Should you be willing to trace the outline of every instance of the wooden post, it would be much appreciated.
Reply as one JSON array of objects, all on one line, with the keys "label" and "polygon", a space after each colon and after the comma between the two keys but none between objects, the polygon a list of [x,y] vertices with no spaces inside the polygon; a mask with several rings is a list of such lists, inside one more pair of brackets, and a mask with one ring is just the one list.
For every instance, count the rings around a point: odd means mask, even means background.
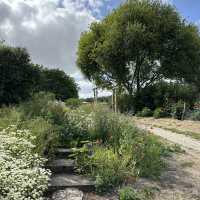
[{"label": "wooden post", "polygon": [[186,103],[184,101],[184,106],[181,119],[184,120],[186,109]]},{"label": "wooden post", "polygon": [[98,89],[96,87],[96,103],[98,103]]},{"label": "wooden post", "polygon": [[95,88],[93,89],[94,97],[94,104],[97,104],[98,98],[98,92],[97,88]]},{"label": "wooden post", "polygon": [[112,100],[111,101],[112,111],[114,111],[114,89],[112,89]]},{"label": "wooden post", "polygon": [[115,113],[117,113],[117,89],[115,87],[115,92],[114,95],[115,93],[114,99],[115,97],[114,103],[115,101]]}]

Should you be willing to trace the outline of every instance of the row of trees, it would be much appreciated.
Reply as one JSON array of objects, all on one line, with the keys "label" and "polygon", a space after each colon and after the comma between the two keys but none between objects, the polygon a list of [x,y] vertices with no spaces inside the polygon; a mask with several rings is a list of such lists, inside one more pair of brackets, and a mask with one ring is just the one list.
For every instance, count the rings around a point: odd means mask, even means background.
[{"label": "row of trees", "polygon": [[198,29],[195,25],[187,22],[181,17],[174,7],[168,4],[164,4],[160,1],[152,0],[129,0],[112,12],[100,22],[93,23],[88,31],[82,33],[79,44],[77,64],[86,77],[100,87],[109,89],[118,87],[122,93],[138,97],[142,90],[149,87],[162,80],[168,81],[170,80],[182,84],[190,84],[200,87],[200,37]]},{"label": "row of trees", "polygon": [[48,69],[38,65],[32,64],[30,56],[26,49],[22,48],[16,48],[8,46],[1,44],[0,47],[0,105],[4,105],[15,104],[28,99],[34,92],[45,91],[54,93],[57,99],[64,100],[70,98],[74,98],[78,97],[78,87],[75,82],[74,79],[67,75],[65,72],[58,69]]}]

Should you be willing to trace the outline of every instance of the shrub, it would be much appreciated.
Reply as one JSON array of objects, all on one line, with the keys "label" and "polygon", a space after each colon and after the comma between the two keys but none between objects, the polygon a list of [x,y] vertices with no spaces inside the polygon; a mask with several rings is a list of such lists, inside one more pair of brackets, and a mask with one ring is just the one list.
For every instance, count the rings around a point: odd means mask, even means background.
[{"label": "shrub", "polygon": [[0,109],[0,130],[1,130],[8,127],[9,126],[13,124],[19,124],[21,120],[21,113],[14,107],[4,107]]},{"label": "shrub", "polygon": [[96,181],[96,186],[98,191],[104,191],[108,188],[111,188],[118,185],[123,182],[126,178],[128,176],[136,178],[139,175],[144,177],[148,177],[157,178],[165,166],[162,157],[168,155],[169,152],[165,146],[160,142],[156,136],[149,135],[148,133],[139,129],[134,126],[133,122],[129,118],[119,114],[116,114],[103,111],[97,111],[98,114],[94,113],[91,118],[92,121],[90,129],[94,132],[91,133],[96,133],[96,139],[101,140],[100,145],[102,146],[92,147],[90,144],[90,149],[82,152],[78,155],[77,160],[77,165],[81,172],[86,173],[92,176]]},{"label": "shrub", "polygon": [[172,105],[172,114],[173,118],[180,120],[183,118],[184,103],[183,101],[178,101],[178,102]]},{"label": "shrub", "polygon": [[66,106],[71,108],[72,109],[78,108],[81,104],[81,100],[79,99],[73,98],[69,98],[71,99],[67,99],[65,102]]},{"label": "shrub", "polygon": [[35,147],[33,144],[34,138],[31,133],[27,130],[19,130],[14,126],[10,126],[0,132],[0,144],[1,142],[0,151],[0,199],[3,200],[17,200],[28,199],[37,200],[42,198],[44,192],[47,188],[50,174],[49,171],[43,168],[45,160],[36,154],[33,153]]},{"label": "shrub", "polygon": [[158,178],[165,166],[164,161],[161,159],[166,155],[168,155],[166,151],[168,151],[167,147],[161,143],[157,137],[152,135],[148,135],[148,133],[144,131],[140,130],[133,126],[129,125],[128,125],[126,130],[123,135],[123,136],[120,141],[120,150],[122,154],[125,153],[129,155],[130,155],[131,159],[135,161],[136,165],[135,164],[136,167],[139,171],[139,176],[143,177],[147,177]]},{"label": "shrub", "polygon": [[154,111],[153,117],[157,119],[159,118],[163,118],[169,116],[169,114],[162,108],[156,108]]},{"label": "shrub", "polygon": [[49,102],[55,101],[55,95],[51,93],[40,92],[35,94],[34,94],[30,100],[30,101],[24,103],[19,106],[20,110],[23,114],[23,119],[28,119],[40,116],[43,117],[45,117],[48,111],[49,107],[48,108]]},{"label": "shrub", "polygon": [[120,112],[125,113],[134,114],[136,110],[134,103],[134,97],[126,94],[122,95],[120,95],[118,99],[118,107],[120,111]]},{"label": "shrub", "polygon": [[67,144],[71,146],[80,146],[81,141],[88,140],[90,137],[89,132],[89,128],[91,125],[91,114],[88,114],[83,111],[79,109],[75,110],[73,110],[66,113],[65,118],[64,125],[65,129],[61,132],[60,140],[65,141],[65,144]]},{"label": "shrub", "polygon": [[196,121],[200,121],[200,110],[195,110],[197,111],[192,111],[189,116],[189,119],[192,120]]},{"label": "shrub", "polygon": [[158,178],[163,170],[165,166],[165,164],[162,158],[164,156],[165,150],[166,150],[164,145],[154,136],[147,136],[147,135],[143,137],[139,137],[135,138],[135,141],[133,145],[133,152],[134,158],[136,162],[136,167],[138,168],[139,172],[139,174],[141,177],[145,177]]},{"label": "shrub", "polygon": [[35,146],[34,151],[35,152],[41,155],[49,157],[53,156],[54,151],[55,149],[58,145],[58,139],[59,134],[54,125],[52,124],[48,121],[40,117],[38,117],[36,118],[27,120],[22,122],[20,126],[20,128],[30,130],[32,134],[35,138],[34,142],[33,140]]},{"label": "shrub", "polygon": [[81,170],[85,172],[95,178],[96,188],[98,192],[104,192],[111,188],[118,185],[124,181],[124,180],[130,176],[135,177],[137,174],[137,170],[135,169],[135,165],[134,161],[130,161],[129,157],[125,155],[120,156],[111,149],[102,147],[97,147],[97,146],[93,149],[93,153],[90,157],[87,153],[81,154],[77,157],[77,164]]},{"label": "shrub", "polygon": [[137,113],[137,116],[140,117],[150,117],[154,114],[153,113],[149,108],[145,107],[144,109],[143,107],[143,110]]},{"label": "shrub", "polygon": [[122,188],[119,192],[119,200],[144,200],[144,197],[139,193],[137,191],[130,187],[126,187]]},{"label": "shrub", "polygon": [[121,95],[118,100],[118,105],[121,112],[129,113],[134,114],[146,107],[150,108],[151,110],[155,110],[156,108],[161,107],[165,108],[165,105],[168,104],[176,103],[180,100],[186,102],[189,108],[192,108],[197,99],[199,98],[197,88],[191,85],[187,84],[176,83],[172,82],[170,83],[163,81],[159,81],[159,82],[141,89],[140,92],[132,96],[126,95]]},{"label": "shrub", "polygon": [[109,114],[104,110],[100,110],[102,111],[97,111],[92,115],[94,115],[93,122],[93,127],[91,131],[91,135],[93,140],[100,140],[104,143],[108,142],[110,135],[110,119],[111,119]]}]

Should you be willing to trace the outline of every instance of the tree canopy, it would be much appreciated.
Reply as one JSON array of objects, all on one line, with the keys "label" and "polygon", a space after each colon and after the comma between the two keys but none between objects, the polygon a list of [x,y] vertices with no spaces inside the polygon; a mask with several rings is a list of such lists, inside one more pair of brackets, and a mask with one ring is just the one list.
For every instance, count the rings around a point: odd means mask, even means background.
[{"label": "tree canopy", "polygon": [[63,101],[70,98],[78,98],[78,87],[74,80],[74,79],[67,75],[64,71],[57,69],[47,69],[47,68],[42,70],[42,77],[40,86],[40,90],[50,92],[55,94],[56,99],[60,100],[64,100]]},{"label": "tree canopy", "polygon": [[50,92],[54,93],[57,99],[64,100],[70,98],[78,98],[78,87],[75,82],[74,79],[67,75],[65,72],[58,69],[48,69],[32,63],[30,56],[26,49],[21,48],[10,47],[0,43],[0,102],[0,106],[4,104],[6,105],[19,103],[19,102],[27,100],[33,93],[41,91]]},{"label": "tree canopy", "polygon": [[98,86],[110,88],[117,85],[121,87],[127,92],[132,95],[136,91],[140,91],[140,89],[146,87],[159,80],[164,79],[174,79],[198,84],[200,75],[200,38],[198,28],[194,25],[186,22],[178,13],[175,8],[168,4],[164,4],[159,1],[147,0],[132,0],[125,3],[115,10],[101,21],[93,23],[90,27],[89,31],[82,33],[79,43],[77,65],[88,79],[95,82]]},{"label": "tree canopy", "polygon": [[40,73],[39,68],[38,68],[31,63],[30,57],[26,49],[20,48],[14,48],[3,45],[0,45],[0,100],[0,105],[5,104],[10,104],[17,103],[26,99],[29,98],[32,93],[36,89],[38,82],[40,78]]}]

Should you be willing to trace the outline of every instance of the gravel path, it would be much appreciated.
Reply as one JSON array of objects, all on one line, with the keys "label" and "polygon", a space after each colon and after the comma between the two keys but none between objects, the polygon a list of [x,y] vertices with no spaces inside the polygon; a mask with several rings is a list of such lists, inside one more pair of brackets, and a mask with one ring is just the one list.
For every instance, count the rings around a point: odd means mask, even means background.
[{"label": "gravel path", "polygon": [[200,141],[196,140],[184,135],[175,133],[170,131],[148,125],[140,124],[139,123],[138,127],[144,129],[169,141],[180,145],[187,152],[180,154],[175,154],[171,157],[166,160],[168,166],[166,170],[162,175],[158,181],[153,181],[145,179],[141,179],[138,183],[138,187],[144,188],[146,186],[153,186],[158,188],[158,192],[156,192],[154,200],[200,200]]},{"label": "gravel path", "polygon": [[146,125],[137,125],[141,128],[147,130],[152,133],[161,137],[171,142],[178,144],[187,149],[192,149],[200,152],[200,141],[194,139],[188,136],[187,136],[170,131],[159,128]]}]

